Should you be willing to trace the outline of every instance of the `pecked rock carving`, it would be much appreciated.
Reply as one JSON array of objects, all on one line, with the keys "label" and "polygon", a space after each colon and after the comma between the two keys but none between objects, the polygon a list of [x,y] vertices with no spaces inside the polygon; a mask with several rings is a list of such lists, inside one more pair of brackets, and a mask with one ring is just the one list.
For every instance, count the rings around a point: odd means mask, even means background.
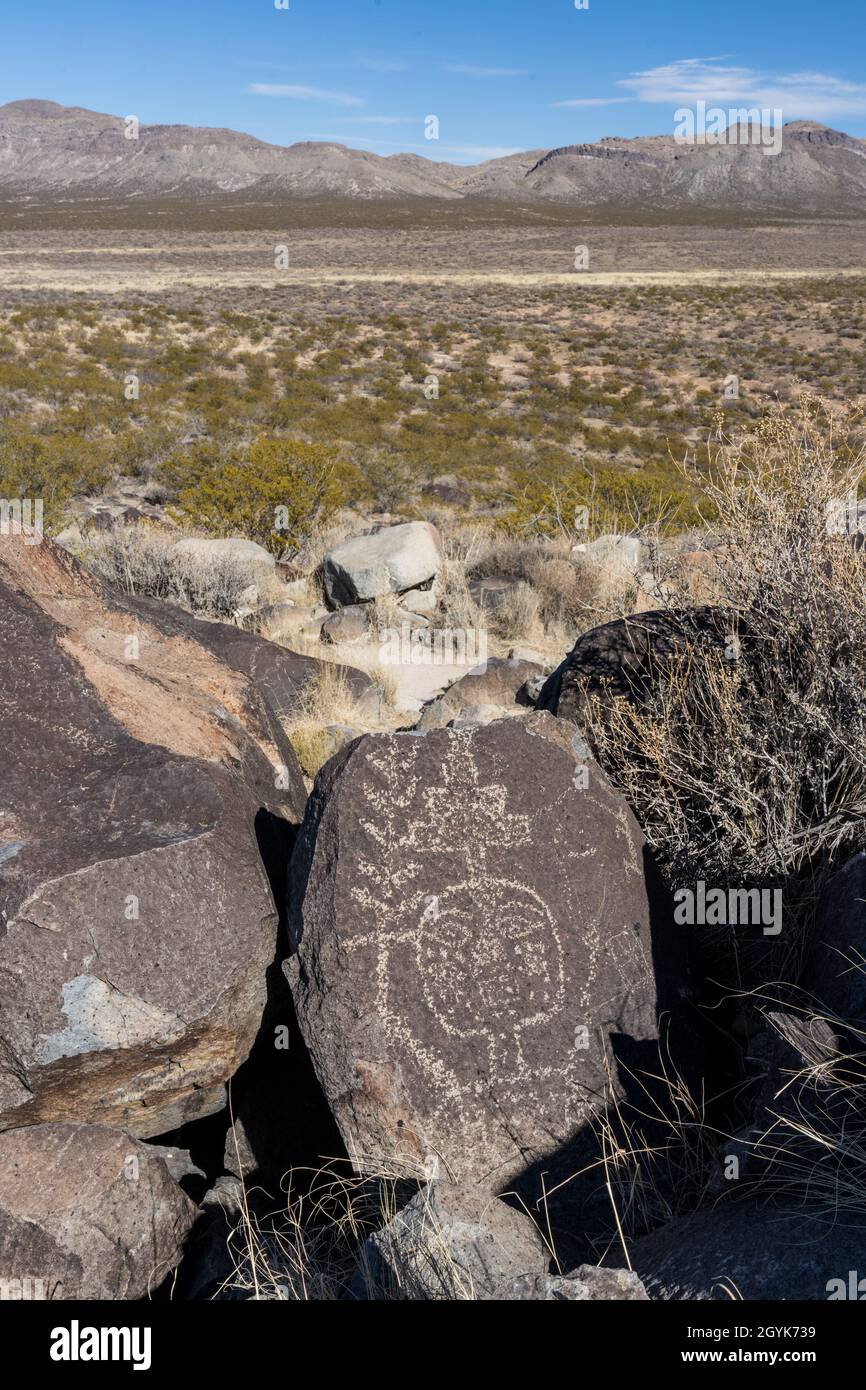
[{"label": "pecked rock carving", "polygon": [[[666,904],[646,866],[643,838],[631,814],[596,765],[583,762],[566,726],[548,715],[532,715],[483,727],[364,738],[330,763],[319,777],[290,869],[295,954],[286,965],[303,1032],[348,1148],[359,1167],[396,1158],[430,1171],[440,1163],[447,1177],[501,1187],[533,1161],[566,1144],[604,1093],[617,1039],[642,1042],[657,1037],[652,916],[658,932]],[[678,970],[678,952],[671,941],[660,954],[671,976]]]}]

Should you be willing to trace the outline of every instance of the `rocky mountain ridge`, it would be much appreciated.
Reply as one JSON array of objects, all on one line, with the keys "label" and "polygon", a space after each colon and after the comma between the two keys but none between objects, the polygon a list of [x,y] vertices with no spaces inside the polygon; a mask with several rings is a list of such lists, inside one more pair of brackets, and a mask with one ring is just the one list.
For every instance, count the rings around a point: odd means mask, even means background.
[{"label": "rocky mountain ridge", "polygon": [[0,196],[7,198],[199,198],[242,193],[250,199],[455,200],[477,198],[514,202],[550,202],[592,207],[642,205],[654,210],[696,208],[776,212],[850,213],[866,210],[866,142],[813,122],[797,121],[785,125],[777,154],[751,142],[683,145],[671,135],[632,138],[608,137],[596,143],[522,152],[472,165],[459,165],[407,153],[383,156],[331,142],[304,141],[283,148],[236,131],[176,125],[133,125],[131,119],[41,100],[23,100],[0,107]]}]

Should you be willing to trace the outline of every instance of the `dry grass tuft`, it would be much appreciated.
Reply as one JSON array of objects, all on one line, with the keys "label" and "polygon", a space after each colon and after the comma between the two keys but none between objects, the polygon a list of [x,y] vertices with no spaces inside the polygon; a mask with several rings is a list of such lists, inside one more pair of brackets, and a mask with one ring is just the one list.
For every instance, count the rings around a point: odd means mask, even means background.
[{"label": "dry grass tuft", "polygon": [[387,1275],[364,1247],[368,1236],[398,1219],[401,1208],[417,1193],[430,1193],[421,1169],[400,1164],[360,1177],[346,1172],[345,1165],[335,1162],[317,1170],[293,1170],[283,1179],[286,1201],[278,1210],[259,1215],[254,1194],[244,1193],[240,1218],[227,1238],[232,1270],[216,1295],[268,1301],[334,1300],[373,1297],[390,1301],[422,1296],[421,1286],[432,1279],[444,1299],[471,1300],[474,1296],[470,1282],[453,1260],[439,1230],[432,1203],[425,1206],[429,1217],[409,1241],[407,1227],[400,1242],[388,1245],[392,1269]]},{"label": "dry grass tuft", "polygon": [[728,652],[699,646],[661,670],[650,697],[637,708],[621,699],[595,701],[586,730],[601,762],[622,790],[675,883],[693,883],[698,877],[717,885],[809,880],[863,845],[866,820],[866,565],[848,535],[835,533],[826,521],[838,499],[856,493],[866,471],[863,455],[843,460],[830,420],[807,402],[800,411],[773,414],[747,440],[722,447],[706,491],[720,518],[718,536],[724,547],[718,573],[722,600],[741,636]]},{"label": "dry grass tuft", "polygon": [[385,668],[376,667],[373,691],[359,697],[351,684],[346,666],[336,661],[322,660],[316,675],[305,685],[297,711],[284,726],[306,777],[311,780],[352,734],[393,726],[396,689],[393,674]]},{"label": "dry grass tuft", "polygon": [[133,523],[88,536],[77,554],[82,562],[100,577],[128,594],[160,598],[207,617],[230,619],[245,605],[246,592],[254,585],[260,602],[279,596],[279,582],[268,570],[245,559],[228,556],[210,557],[175,552],[174,548],[186,533],[149,524]]},{"label": "dry grass tuft", "polygon": [[[762,1192],[800,1207],[820,1227],[839,1223],[866,1227],[866,1030],[862,1024],[838,1018],[813,999],[803,995],[793,1001],[789,990],[783,999],[773,999],[768,990],[756,997],[770,1032],[785,1044],[781,1055],[796,1056],[800,1060],[781,1062],[774,1076],[775,1089],[761,1126],[748,1141],[751,1163]],[[862,963],[854,962],[852,968],[863,970]]]}]

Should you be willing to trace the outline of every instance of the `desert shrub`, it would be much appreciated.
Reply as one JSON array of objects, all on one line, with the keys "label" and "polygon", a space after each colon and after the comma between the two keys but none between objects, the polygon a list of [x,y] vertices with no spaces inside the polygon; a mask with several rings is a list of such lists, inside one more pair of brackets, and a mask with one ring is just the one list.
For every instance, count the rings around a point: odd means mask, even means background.
[{"label": "desert shrub", "polygon": [[312,779],[335,751],[335,742],[328,732],[328,725],[342,725],[350,728],[368,727],[371,721],[369,711],[355,692],[344,666],[335,661],[322,661],[316,673],[305,685],[297,708],[286,724],[286,731],[306,775]]},{"label": "desert shrub", "polygon": [[544,625],[558,624],[567,628],[577,628],[585,624],[591,586],[572,560],[568,543],[563,536],[558,540],[522,539],[505,534],[492,538],[477,557],[470,560],[468,568],[472,579],[502,575],[521,579],[535,594],[536,615]]},{"label": "desert shrub", "polygon": [[538,596],[529,583],[521,582],[508,592],[499,604],[484,612],[484,620],[495,636],[503,640],[512,640],[532,642],[543,637],[543,626],[540,620],[540,605]]},{"label": "desert shrub", "polygon": [[365,452],[360,468],[364,480],[366,497],[377,511],[390,512],[405,508],[412,497],[417,483],[411,469],[403,457],[398,453],[381,448],[375,448]]},{"label": "desert shrub", "polygon": [[776,411],[739,443],[724,443],[704,485],[718,517],[719,590],[724,609],[731,614],[732,642],[725,653],[713,645],[693,645],[683,657],[659,667],[651,692],[640,705],[602,696],[588,705],[587,731],[602,764],[622,789],[675,882],[682,884],[702,878],[717,885],[782,882],[805,885],[866,843],[866,564],[848,536],[829,524],[842,499],[854,496],[866,470],[863,455],[850,458],[826,413],[807,402],[800,409]]},{"label": "desert shrub", "polygon": [[95,573],[127,594],[169,598],[172,590],[170,552],[177,539],[177,534],[154,527],[132,524],[101,532],[89,532],[77,550],[79,558]]},{"label": "desert shrub", "polygon": [[[473,629],[482,625],[482,614],[470,591],[466,560],[466,551],[452,539],[446,536],[443,542],[444,559],[437,581],[442,625],[456,629]],[[470,552],[473,545],[470,540]]]},{"label": "desert shrub", "polygon": [[502,526],[515,536],[573,536],[618,531],[658,524],[661,517],[667,530],[678,531],[695,525],[702,519],[697,504],[695,480],[686,480],[672,458],[654,461],[634,470],[608,464],[587,457],[580,465],[552,460],[544,467],[525,468],[517,471],[507,493],[507,506],[502,518]]},{"label": "desert shrub", "polygon": [[103,451],[98,445],[80,437],[57,434],[43,436],[31,433],[0,422],[0,496],[7,499],[43,500],[44,526],[49,533],[60,528],[66,503],[73,494],[81,492],[94,492],[105,486],[110,476]]},{"label": "desert shrub", "polygon": [[177,487],[178,504],[186,523],[214,535],[241,535],[260,543],[275,554],[296,554],[320,526],[324,525],[343,500],[337,453],[325,446],[293,440],[261,437],[245,451],[235,451],[223,458],[211,446],[173,461],[159,474]]},{"label": "desert shrub", "polygon": [[[585,631],[600,624],[616,620],[634,612],[642,594],[641,586],[635,574],[622,563],[612,547],[607,553],[577,555],[574,560],[580,597],[579,628]],[[642,601],[643,607],[647,607],[645,596]]]},{"label": "desert shrub", "polygon": [[152,425],[136,428],[127,428],[106,441],[105,448],[110,461],[111,473],[120,475],[149,476],[160,463],[170,455],[175,446],[174,431],[168,428]]},{"label": "desert shrub", "polygon": [[304,775],[312,780],[334,752],[333,742],[325,729],[303,724],[291,731],[290,740]]}]

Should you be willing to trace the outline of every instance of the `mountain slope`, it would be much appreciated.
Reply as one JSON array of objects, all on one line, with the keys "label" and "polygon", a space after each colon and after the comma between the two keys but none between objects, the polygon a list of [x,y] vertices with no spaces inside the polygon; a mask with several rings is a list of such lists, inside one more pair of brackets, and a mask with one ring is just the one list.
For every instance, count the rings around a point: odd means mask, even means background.
[{"label": "mountain slope", "polygon": [[859,210],[866,208],[866,142],[811,122],[793,122],[784,127],[779,154],[768,154],[757,144],[744,143],[717,145],[680,145],[671,137],[606,138],[597,144],[567,147],[547,153],[526,173],[525,182],[538,197],[598,205],[618,196],[656,206],[699,206],[798,211]]},{"label": "mountain slope", "polygon": [[781,153],[770,157],[756,144],[679,145],[672,136],[614,138],[547,151],[529,151],[466,167],[407,154],[381,156],[335,143],[303,142],[282,148],[231,130],[168,125],[141,126],[137,139],[127,139],[123,118],[33,99],[0,106],[0,197],[127,198],[195,198],[243,192],[253,198],[298,197],[339,199],[472,198],[563,203],[589,207],[642,205],[654,210],[693,208],[811,213],[866,211],[866,142],[812,122],[792,122],[784,128]]}]

